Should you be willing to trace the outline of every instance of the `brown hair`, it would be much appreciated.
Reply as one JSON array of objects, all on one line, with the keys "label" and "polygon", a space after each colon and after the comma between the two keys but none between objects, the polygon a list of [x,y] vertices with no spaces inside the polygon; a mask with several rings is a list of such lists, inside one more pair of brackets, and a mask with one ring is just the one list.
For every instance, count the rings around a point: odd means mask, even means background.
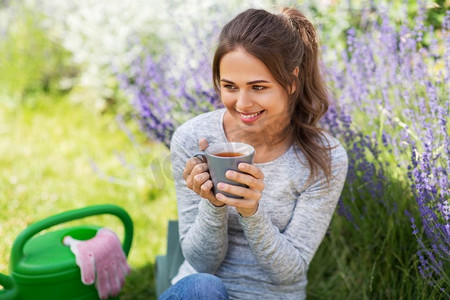
[{"label": "brown hair", "polygon": [[[220,96],[220,61],[224,55],[241,48],[264,63],[278,83],[285,88],[289,96],[288,110],[290,121],[291,133],[297,146],[306,158],[311,171],[310,180],[316,177],[321,169],[329,182],[331,175],[331,167],[330,146],[325,144],[326,139],[323,129],[317,127],[317,123],[327,110],[329,105],[326,86],[322,77],[319,66],[319,51],[315,28],[307,18],[298,10],[294,8],[283,8],[280,14],[276,15],[260,9],[249,9],[241,13],[223,27],[219,39],[219,43],[214,56],[212,69],[214,86]],[[294,69],[299,68],[298,76],[294,76]],[[293,83],[296,89],[292,94]]]}]

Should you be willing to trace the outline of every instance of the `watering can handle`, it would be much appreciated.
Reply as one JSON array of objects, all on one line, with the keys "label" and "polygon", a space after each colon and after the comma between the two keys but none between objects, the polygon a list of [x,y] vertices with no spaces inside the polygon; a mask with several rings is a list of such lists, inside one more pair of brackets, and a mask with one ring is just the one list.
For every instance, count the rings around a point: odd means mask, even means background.
[{"label": "watering can handle", "polygon": [[13,245],[11,255],[11,261],[12,265],[17,265],[19,261],[23,258],[24,253],[22,252],[27,241],[36,234],[50,227],[63,223],[91,216],[103,214],[108,214],[116,216],[121,220],[124,226],[124,239],[122,244],[122,248],[127,256],[131,247],[133,235],[133,224],[131,219],[127,212],[119,206],[108,204],[97,205],[69,211],[58,214],[36,222],[28,226],[16,239]]},{"label": "watering can handle", "polygon": [[14,281],[13,281],[12,277],[5,275],[0,273],[0,286],[3,286],[4,290],[0,290],[0,299],[3,300],[13,300],[17,299],[18,290],[15,287]]}]

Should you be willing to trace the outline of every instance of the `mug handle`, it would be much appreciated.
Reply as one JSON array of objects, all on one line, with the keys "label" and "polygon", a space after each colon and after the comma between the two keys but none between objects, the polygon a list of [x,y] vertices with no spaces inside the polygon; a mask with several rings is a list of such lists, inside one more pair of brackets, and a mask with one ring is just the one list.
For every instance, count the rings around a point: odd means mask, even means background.
[{"label": "mug handle", "polygon": [[196,157],[202,160],[203,163],[207,163],[206,153],[205,151],[201,151],[196,153],[192,156],[195,157]]}]

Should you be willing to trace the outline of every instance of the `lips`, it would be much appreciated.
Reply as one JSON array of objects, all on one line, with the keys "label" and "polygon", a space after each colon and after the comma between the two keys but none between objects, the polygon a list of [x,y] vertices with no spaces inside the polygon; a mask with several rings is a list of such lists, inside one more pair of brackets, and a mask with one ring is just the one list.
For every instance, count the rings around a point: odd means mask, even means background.
[{"label": "lips", "polygon": [[261,115],[264,111],[263,109],[262,111],[256,112],[251,112],[247,113],[236,111],[240,117],[241,120],[246,123],[251,123],[257,120]]}]

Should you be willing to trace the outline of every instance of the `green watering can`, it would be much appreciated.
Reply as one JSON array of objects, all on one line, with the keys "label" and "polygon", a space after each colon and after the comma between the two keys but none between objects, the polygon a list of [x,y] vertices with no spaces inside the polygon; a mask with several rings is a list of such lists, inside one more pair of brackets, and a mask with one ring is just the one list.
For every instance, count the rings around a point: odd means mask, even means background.
[{"label": "green watering can", "polygon": [[58,214],[32,224],[19,234],[12,247],[10,261],[11,277],[0,273],[0,284],[4,289],[0,291],[0,300],[95,300],[99,299],[95,285],[84,285],[81,280],[80,270],[76,263],[75,258],[69,247],[65,246],[62,241],[65,236],[69,235],[78,240],[86,240],[95,236],[99,226],[86,225],[67,228],[49,232],[33,237],[38,233],[53,226],[70,221],[96,215],[107,214],[114,215],[120,219],[124,227],[124,238],[121,246],[127,256],[132,243],[133,233],[133,223],[126,211],[117,206],[108,204],[87,207]]}]

